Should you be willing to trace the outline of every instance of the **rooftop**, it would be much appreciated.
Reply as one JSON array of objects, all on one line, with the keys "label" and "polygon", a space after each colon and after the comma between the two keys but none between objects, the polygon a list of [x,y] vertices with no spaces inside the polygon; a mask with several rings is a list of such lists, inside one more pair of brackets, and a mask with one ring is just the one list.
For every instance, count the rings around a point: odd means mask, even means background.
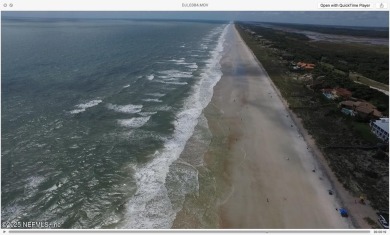
[{"label": "rooftop", "polygon": [[380,118],[380,119],[373,122],[377,126],[381,129],[387,131],[385,132],[389,133],[389,118]]}]

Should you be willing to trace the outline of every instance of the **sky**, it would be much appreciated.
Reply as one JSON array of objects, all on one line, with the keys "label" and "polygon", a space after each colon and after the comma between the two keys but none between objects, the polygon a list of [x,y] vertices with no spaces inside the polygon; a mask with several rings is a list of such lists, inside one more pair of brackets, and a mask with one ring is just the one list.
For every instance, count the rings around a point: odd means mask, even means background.
[{"label": "sky", "polygon": [[290,11],[292,12],[2,12],[2,17],[23,17],[56,18],[97,18],[140,19],[171,19],[194,20],[224,20],[235,21],[239,20],[244,21],[272,22],[283,23],[313,24],[320,25],[356,26],[371,27],[389,27],[389,12],[360,12],[339,12],[341,11],[333,12],[296,12]]}]

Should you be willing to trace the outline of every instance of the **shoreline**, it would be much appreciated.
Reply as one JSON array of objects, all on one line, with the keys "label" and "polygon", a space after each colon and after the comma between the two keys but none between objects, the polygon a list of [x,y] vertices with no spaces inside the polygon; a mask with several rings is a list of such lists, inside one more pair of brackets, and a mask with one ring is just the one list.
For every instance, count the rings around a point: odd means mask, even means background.
[{"label": "shoreline", "polygon": [[[314,229],[371,228],[362,216],[373,216],[374,211],[369,206],[354,203],[355,199],[344,188],[337,179],[314,140],[303,126],[302,122],[288,107],[287,103],[259,61],[232,25],[225,40],[225,45],[222,58],[220,62],[223,75],[215,86],[212,99],[203,111],[212,135],[212,140],[204,156],[204,166],[197,167],[199,174],[199,193],[187,195],[182,209],[178,212],[172,228],[211,228],[258,229],[309,228]],[[342,218],[336,208],[345,207],[349,212],[349,218]],[[333,190],[333,195],[328,194],[329,189]]]},{"label": "shoreline", "polygon": [[[214,88],[214,94],[211,102],[205,110],[205,115],[214,138],[223,139],[222,144],[219,148],[227,148],[228,153],[224,159],[219,159],[218,164],[222,164],[223,171],[215,172],[220,179],[218,188],[225,192],[217,199],[218,223],[217,227],[223,228],[353,228],[351,220],[342,218],[334,208],[341,208],[335,196],[328,195],[326,186],[329,182],[318,169],[316,159],[309,151],[287,109],[265,71],[240,36],[234,26],[232,27],[221,63],[223,75],[221,79]],[[212,155],[206,153],[205,160],[208,166],[214,160]],[[317,170],[314,174],[312,171],[313,165]],[[211,145],[209,152],[214,152]],[[314,210],[316,215],[312,214]]]}]

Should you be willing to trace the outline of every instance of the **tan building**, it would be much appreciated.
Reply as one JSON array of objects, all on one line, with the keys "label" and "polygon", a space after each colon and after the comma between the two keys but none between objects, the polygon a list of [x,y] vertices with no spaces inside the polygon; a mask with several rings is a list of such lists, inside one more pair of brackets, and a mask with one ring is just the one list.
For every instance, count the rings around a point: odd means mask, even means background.
[{"label": "tan building", "polygon": [[378,119],[382,117],[383,116],[381,112],[377,110],[375,106],[368,102],[364,101],[354,101],[346,100],[348,101],[343,101],[338,104],[343,108],[349,109],[355,111],[359,117],[363,118],[374,119]]}]

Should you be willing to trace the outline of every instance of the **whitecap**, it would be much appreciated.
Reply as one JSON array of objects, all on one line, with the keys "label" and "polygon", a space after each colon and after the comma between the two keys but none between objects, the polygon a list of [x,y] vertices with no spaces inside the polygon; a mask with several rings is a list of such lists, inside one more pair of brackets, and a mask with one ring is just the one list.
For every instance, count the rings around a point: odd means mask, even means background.
[{"label": "whitecap", "polygon": [[158,112],[141,112],[137,114],[140,114],[138,115],[145,116],[150,116],[155,114]]},{"label": "whitecap", "polygon": [[187,67],[193,69],[197,69],[198,67],[199,66],[195,63],[193,63],[191,64],[185,67]]},{"label": "whitecap", "polygon": [[171,62],[180,63],[184,63],[185,62],[185,58],[181,58],[177,60],[175,59],[168,60]]},{"label": "whitecap", "polygon": [[124,113],[137,113],[141,111],[143,106],[141,105],[135,105],[131,104],[127,105],[119,105],[109,104],[108,103],[107,108],[113,110],[117,112]]},{"label": "whitecap", "polygon": [[77,109],[70,111],[70,113],[75,114],[83,112],[88,108],[90,108],[97,105],[103,101],[101,100],[93,100],[86,103],[80,104],[79,104],[75,106]]},{"label": "whitecap", "polygon": [[[167,70],[163,71],[160,72],[158,73],[165,74],[159,77],[166,78],[170,77],[179,78],[189,78],[193,77],[192,72],[188,72],[176,70]],[[164,76],[165,75],[167,76]]]},{"label": "whitecap", "polygon": [[161,100],[157,99],[142,99],[143,101],[148,102],[163,102]]},{"label": "whitecap", "polygon": [[44,177],[38,176],[32,176],[27,179],[28,183],[26,184],[26,188],[29,189],[36,189],[45,179]]},{"label": "whitecap", "polygon": [[147,122],[150,118],[150,116],[145,116],[147,117],[136,117],[128,119],[122,119],[118,120],[119,125],[126,127],[133,128],[137,128],[141,127],[147,123]]},{"label": "whitecap", "polygon": [[71,114],[75,114],[80,113],[85,111],[85,109],[77,109],[70,111]]},{"label": "whitecap", "polygon": [[146,93],[145,95],[153,96],[158,97],[162,97],[166,95],[167,94],[157,93]]},{"label": "whitecap", "polygon": [[186,82],[175,82],[171,81],[173,82],[169,81],[157,81],[157,82],[166,84],[179,85],[185,85],[189,83]]}]

